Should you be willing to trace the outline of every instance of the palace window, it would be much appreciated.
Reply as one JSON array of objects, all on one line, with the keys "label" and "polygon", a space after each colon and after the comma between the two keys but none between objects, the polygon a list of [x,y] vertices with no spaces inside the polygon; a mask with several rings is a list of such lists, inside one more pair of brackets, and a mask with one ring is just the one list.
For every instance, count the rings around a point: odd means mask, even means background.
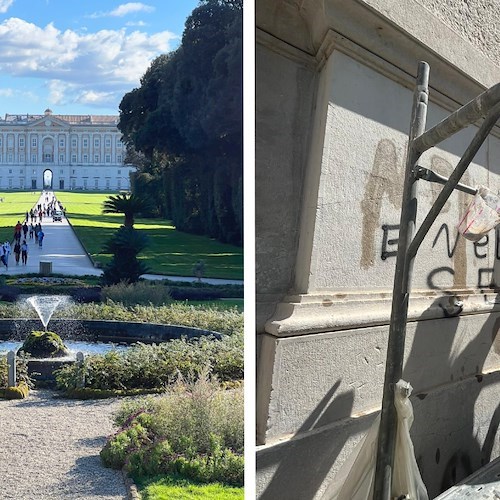
[{"label": "palace window", "polygon": [[105,142],[105,147],[107,148],[111,147],[111,139],[108,137],[106,137]]},{"label": "palace window", "polygon": [[24,148],[25,146],[25,138],[21,136],[20,138],[19,136],[19,146],[20,148]]},{"label": "palace window", "polygon": [[37,137],[32,137],[31,144],[32,147],[37,147]]},{"label": "palace window", "polygon": [[33,163],[37,163],[37,156],[36,154],[32,154],[31,157],[31,162]]},{"label": "palace window", "polygon": [[111,162],[111,158],[110,154],[106,154],[105,157],[105,161],[106,163],[110,163]]},{"label": "palace window", "polygon": [[100,144],[99,138],[94,138],[94,148],[98,148]]},{"label": "palace window", "polygon": [[64,163],[64,154],[60,154],[59,157],[59,161],[60,163]]},{"label": "palace window", "polygon": [[71,143],[73,148],[76,148],[77,146],[77,138],[73,137],[72,140],[72,142]]},{"label": "palace window", "polygon": [[11,163],[13,162],[13,155],[14,154],[10,153],[8,155],[8,162]]},{"label": "palace window", "polygon": [[122,163],[122,156],[123,155],[119,154],[117,156],[117,161],[118,163]]},{"label": "palace window", "polygon": [[62,148],[64,148],[65,144],[65,139],[64,137],[60,137],[59,140],[59,146]]},{"label": "palace window", "polygon": [[122,148],[122,143],[120,139],[117,139],[117,148]]},{"label": "palace window", "polygon": [[85,154],[83,156],[83,163],[88,163],[88,156],[89,155]]},{"label": "palace window", "polygon": [[76,154],[72,154],[71,157],[71,161],[72,163],[76,163],[77,161],[77,156]]},{"label": "palace window", "polygon": [[82,142],[83,147],[86,148],[88,147],[88,139],[86,138],[84,138]]},{"label": "palace window", "polygon": [[96,154],[94,156],[94,163],[98,163],[99,161],[99,156],[100,155]]}]

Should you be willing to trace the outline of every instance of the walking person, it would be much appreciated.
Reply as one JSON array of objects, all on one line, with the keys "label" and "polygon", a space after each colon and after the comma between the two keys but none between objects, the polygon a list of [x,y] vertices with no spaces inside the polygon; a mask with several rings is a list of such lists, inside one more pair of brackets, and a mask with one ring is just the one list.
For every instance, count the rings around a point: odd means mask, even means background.
[{"label": "walking person", "polygon": [[42,246],[44,237],[44,233],[40,227],[40,231],[38,233],[38,241],[39,247],[41,250]]},{"label": "walking person", "polygon": [[14,239],[16,240],[20,240],[21,236],[22,226],[20,222],[21,221],[18,221],[14,229]]},{"label": "walking person", "polygon": [[22,229],[24,235],[24,239],[26,239],[29,228],[28,229],[27,218],[26,220],[23,224]]},{"label": "walking person", "polygon": [[0,249],[0,259],[1,261],[4,265],[6,269],[7,271],[8,269],[8,261],[6,256],[6,252],[5,245],[2,245]]},{"label": "walking person", "polygon": [[35,226],[31,222],[29,229],[29,238],[30,240],[33,239],[35,232]]},{"label": "walking person", "polygon": [[12,249],[9,241],[7,241],[4,243],[5,253],[5,259],[8,267],[9,259],[9,258],[12,252]]},{"label": "walking person", "polygon": [[21,251],[21,245],[19,241],[16,241],[15,245],[14,246],[14,250],[16,265],[17,267],[19,264],[20,257]]},{"label": "walking person", "polygon": [[27,264],[28,250],[28,246],[25,239],[22,243],[21,246],[21,254],[22,264],[25,265]]}]

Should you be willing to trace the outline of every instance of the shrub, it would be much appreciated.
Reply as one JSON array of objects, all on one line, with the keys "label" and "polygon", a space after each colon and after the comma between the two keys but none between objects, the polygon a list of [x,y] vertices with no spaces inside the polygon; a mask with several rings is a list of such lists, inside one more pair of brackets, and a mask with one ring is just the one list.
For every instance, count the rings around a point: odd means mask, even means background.
[{"label": "shrub", "polygon": [[6,387],[3,391],[4,397],[7,399],[23,399],[27,397],[29,393],[29,389],[28,385],[24,382],[20,382],[16,387]]},{"label": "shrub", "polygon": [[137,255],[147,246],[147,236],[143,233],[139,232],[132,227],[126,226],[121,226],[114,234],[112,238],[105,245],[104,252],[113,254],[111,262],[105,266],[102,278],[102,283],[106,285],[115,284],[124,281],[132,283],[137,282],[142,274],[144,274],[149,271],[145,264],[137,259]]},{"label": "shrub", "polygon": [[101,289],[100,287],[81,287],[75,288],[71,291],[71,296],[73,300],[79,303],[101,302],[102,298]]},{"label": "shrub", "polygon": [[[178,381],[168,394],[162,397],[137,399],[125,402],[114,418],[121,429],[109,439],[101,454],[105,464],[117,468],[124,466],[135,477],[154,476],[160,474],[178,474],[202,482],[220,481],[231,485],[242,485],[244,468],[243,449],[243,386],[231,391],[221,390],[216,380],[208,378],[206,371],[195,382]],[[147,436],[143,435],[146,428]]]},{"label": "shrub", "polygon": [[222,298],[223,294],[220,290],[210,288],[192,287],[171,287],[170,290],[170,295],[172,299],[179,300],[216,300]]},{"label": "shrub", "polygon": [[144,281],[140,281],[136,283],[130,283],[123,282],[113,285],[103,287],[102,292],[103,299],[108,299],[114,302],[119,302],[126,306],[141,305],[152,305],[157,306],[169,303],[171,299],[168,288],[159,283],[151,283]]},{"label": "shrub", "polygon": [[[28,373],[28,357],[21,354],[16,357],[16,382],[18,385],[22,384],[26,384],[30,388],[34,387],[34,384]],[[6,388],[8,384],[8,371],[7,356],[0,356],[0,388]]]},{"label": "shrub", "polygon": [[3,301],[10,302],[14,302],[18,299],[19,295],[21,292],[20,288],[6,285],[2,285],[1,287],[0,285],[0,299]]},{"label": "shrub", "polygon": [[226,337],[219,341],[204,337],[196,342],[183,339],[174,340],[157,345],[137,344],[125,351],[111,351],[104,355],[92,355],[85,358],[83,368],[76,364],[66,365],[56,372],[56,380],[58,388],[67,391],[75,390],[83,376],[87,387],[100,390],[112,389],[127,390],[140,388],[147,389],[163,388],[174,383],[179,375],[188,378],[201,373],[207,366],[211,367],[212,372],[221,381],[243,379],[243,336],[241,339]]}]

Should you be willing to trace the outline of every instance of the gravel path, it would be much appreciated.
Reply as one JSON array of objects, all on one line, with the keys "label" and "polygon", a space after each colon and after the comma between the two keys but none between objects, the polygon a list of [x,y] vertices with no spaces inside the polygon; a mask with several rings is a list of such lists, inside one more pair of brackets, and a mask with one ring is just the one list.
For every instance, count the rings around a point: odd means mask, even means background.
[{"label": "gravel path", "polygon": [[101,465],[99,453],[107,437],[114,432],[111,415],[120,405],[120,400],[110,399],[91,401],[53,399],[54,392],[47,390],[32,390],[26,400],[0,400],[0,495],[2,499],[30,500],[97,499],[113,500],[126,498],[126,491],[121,472],[105,468]]}]

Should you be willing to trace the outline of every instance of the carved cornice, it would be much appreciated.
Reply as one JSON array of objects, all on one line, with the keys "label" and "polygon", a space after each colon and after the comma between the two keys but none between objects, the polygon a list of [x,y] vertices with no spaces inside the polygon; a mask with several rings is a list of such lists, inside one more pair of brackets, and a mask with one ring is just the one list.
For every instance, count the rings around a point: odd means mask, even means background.
[{"label": "carved cornice", "polygon": [[[296,336],[374,326],[389,325],[392,304],[391,293],[374,292],[370,293],[353,292],[349,293],[336,292],[327,292],[285,297],[278,305],[272,318],[267,321],[264,331],[276,337]],[[467,315],[489,313],[500,310],[500,300],[497,293],[490,291],[456,290],[444,293],[432,291],[414,292],[411,297],[408,312],[408,321],[426,320]]]}]

